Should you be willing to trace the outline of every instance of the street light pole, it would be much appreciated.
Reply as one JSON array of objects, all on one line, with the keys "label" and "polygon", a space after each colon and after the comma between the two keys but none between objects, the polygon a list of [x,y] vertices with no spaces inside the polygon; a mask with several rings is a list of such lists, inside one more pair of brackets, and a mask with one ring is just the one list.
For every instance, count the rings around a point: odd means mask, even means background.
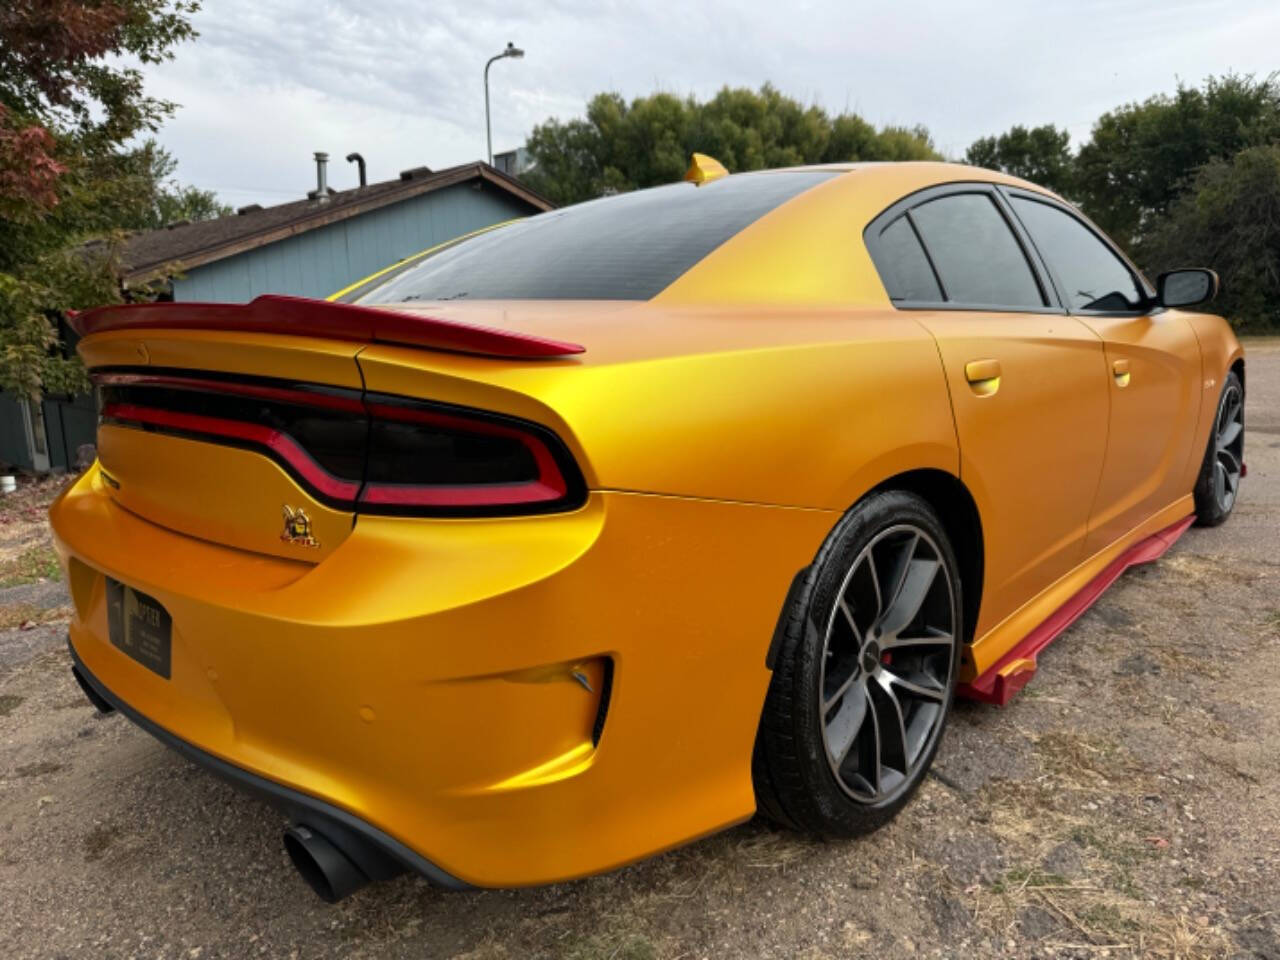
[{"label": "street light pole", "polygon": [[495,61],[506,58],[521,59],[524,55],[524,50],[515,47],[510,40],[503,52],[490,58],[485,65],[484,74],[485,107],[488,162],[491,166],[493,160],[490,115],[489,85],[488,80],[490,67]]}]

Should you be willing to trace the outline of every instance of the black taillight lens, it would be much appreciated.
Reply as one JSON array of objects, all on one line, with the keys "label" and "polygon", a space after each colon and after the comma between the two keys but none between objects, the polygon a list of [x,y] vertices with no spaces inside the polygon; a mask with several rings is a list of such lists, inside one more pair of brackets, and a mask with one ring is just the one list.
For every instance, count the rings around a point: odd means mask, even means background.
[{"label": "black taillight lens", "polygon": [[365,399],[371,418],[368,464],[364,487],[360,495],[360,509],[368,512],[421,513],[431,515],[477,515],[561,510],[580,504],[585,495],[584,484],[571,456],[552,432],[531,422],[447,406],[370,394]]}]

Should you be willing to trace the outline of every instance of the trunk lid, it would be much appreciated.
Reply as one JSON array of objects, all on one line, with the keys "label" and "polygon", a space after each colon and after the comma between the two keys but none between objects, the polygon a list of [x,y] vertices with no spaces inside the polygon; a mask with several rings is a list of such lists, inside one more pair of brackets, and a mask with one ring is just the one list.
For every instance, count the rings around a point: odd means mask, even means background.
[{"label": "trunk lid", "polygon": [[[317,563],[343,542],[352,529],[354,511],[312,495],[285,466],[255,449],[251,437],[219,437],[206,431],[231,421],[222,407],[261,403],[263,431],[285,426],[290,413],[307,418],[308,438],[325,438],[331,448],[351,438],[363,445],[364,417],[359,401],[363,383],[355,359],[360,345],[339,341],[264,334],[157,330],[100,333],[82,341],[79,350],[99,391],[98,455],[107,490],[119,505],[140,516],[181,533],[233,547]],[[310,392],[349,400],[346,413],[339,405],[314,411],[287,402],[292,384],[308,383]],[[354,472],[336,461],[329,463],[335,476]],[[258,393],[235,393],[247,387]]]},{"label": "trunk lid", "polygon": [[[379,422],[357,356],[372,344],[396,344],[421,358],[424,348],[461,361],[482,357],[521,361],[569,356],[583,348],[522,333],[445,321],[426,315],[280,297],[261,297],[248,305],[154,304],[106,308],[76,317],[71,323],[83,335],[78,349],[99,392],[98,456],[106,489],[118,505],[157,524],[215,543],[315,563],[345,541],[355,521],[357,500],[368,491],[382,497],[383,507],[360,505],[372,512],[393,512],[407,501],[407,510],[473,510],[472,479],[441,481],[431,461],[441,442],[470,444],[467,463],[448,465],[456,476],[487,456],[490,465],[514,472],[505,494],[516,506],[567,477],[575,497],[581,484],[568,460],[537,436],[531,440],[506,425],[471,420],[461,424],[438,412],[393,408],[387,415],[403,419],[390,432]],[[436,484],[423,496],[405,497],[396,482],[373,483],[371,452],[388,433],[401,452],[417,457],[418,483]],[[530,463],[537,477],[519,474]]]}]

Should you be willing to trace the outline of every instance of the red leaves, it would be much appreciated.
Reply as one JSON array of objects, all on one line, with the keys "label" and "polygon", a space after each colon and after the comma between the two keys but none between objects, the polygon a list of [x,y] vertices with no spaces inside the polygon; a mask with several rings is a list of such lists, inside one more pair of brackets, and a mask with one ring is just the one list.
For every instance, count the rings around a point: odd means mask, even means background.
[{"label": "red leaves", "polygon": [[13,75],[13,81],[4,85],[22,91],[16,115],[0,104],[0,217],[27,222],[38,219],[58,204],[57,180],[67,169],[55,157],[55,141],[48,128],[31,120],[47,119],[38,104],[41,96],[48,106],[85,109],[75,101],[83,94],[83,80],[74,68],[107,55],[121,52],[131,15],[129,4],[114,2],[88,5],[77,0],[12,0],[0,5],[0,71]]},{"label": "red leaves", "polygon": [[18,126],[12,124],[5,108],[0,104],[0,213],[12,214],[26,207],[34,207],[41,211],[46,211],[56,205],[58,201],[56,189],[57,178],[67,169],[52,156],[54,140],[47,130],[38,125]]},{"label": "red leaves", "polygon": [[0,35],[11,56],[21,61],[29,78],[52,105],[68,106],[74,91],[74,79],[65,70],[66,65],[100,58],[109,53],[119,53],[122,45],[122,28],[129,22],[130,12],[127,4],[112,2],[90,5],[74,0],[12,0],[0,7]]}]

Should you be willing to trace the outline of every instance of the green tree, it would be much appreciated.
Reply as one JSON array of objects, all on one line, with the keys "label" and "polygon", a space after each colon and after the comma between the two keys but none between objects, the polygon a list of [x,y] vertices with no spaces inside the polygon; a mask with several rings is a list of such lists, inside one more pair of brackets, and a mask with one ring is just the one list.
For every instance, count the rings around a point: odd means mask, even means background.
[{"label": "green tree", "polygon": [[1217,159],[1205,164],[1144,241],[1144,261],[1153,273],[1185,266],[1207,266],[1217,271],[1222,281],[1222,295],[1212,308],[1225,314],[1238,329],[1249,331],[1280,330],[1280,145],[1247,148],[1228,160]]},{"label": "green tree", "polygon": [[1087,213],[1120,243],[1140,255],[1143,237],[1172,205],[1199,168],[1215,160],[1226,159],[1250,147],[1274,143],[1280,140],[1280,85],[1275,74],[1256,82],[1252,76],[1229,75],[1208,79],[1202,89],[1180,86],[1174,95],[1160,95],[1107,112],[1095,123],[1090,140],[1080,148],[1076,165],[1077,195]]},{"label": "green tree", "polygon": [[139,201],[129,209],[122,211],[117,226],[125,230],[157,229],[177,222],[206,220],[229,215],[234,212],[230,206],[220,202],[215,193],[179,183],[173,177],[177,164],[170,154],[152,140],[148,140],[140,147],[130,152],[127,157],[134,170],[139,186]]},{"label": "green tree", "polygon": [[619,94],[600,93],[588,103],[585,117],[562,122],[553,118],[535,128],[526,145],[535,165],[523,178],[556,204],[574,203],[607,193],[625,191],[680,180],[694,151],[710,154],[734,172],[803,164],[858,160],[940,160],[925,128],[885,127],[879,131],[854,114],[832,116],[817,106],[805,106],[767,84],[758,91],[726,87],[708,101],[659,93],[626,102]]},{"label": "green tree", "polygon": [[[155,129],[175,109],[172,103],[146,96],[139,68],[121,65],[122,57],[150,65],[170,58],[175,45],[195,35],[188,18],[199,8],[195,0],[9,0],[0,7],[0,387],[33,397],[42,391],[69,392],[84,385],[79,364],[56,353],[57,335],[52,319],[60,312],[119,299],[115,275],[120,229],[147,225],[170,209],[199,206],[172,184],[158,183],[157,170],[172,172],[172,162],[152,143],[127,147],[138,135]],[[96,237],[103,240],[85,249],[83,241]]]},{"label": "green tree", "polygon": [[1049,124],[1029,129],[1017,124],[1004,134],[981,138],[973,143],[966,152],[966,162],[972,165],[1003,172],[1028,180],[1065,196],[1072,195],[1074,187],[1074,156],[1071,149],[1069,132]]},{"label": "green tree", "polygon": [[214,192],[200,189],[190,185],[183,185],[171,181],[161,187],[156,199],[155,215],[151,220],[151,225],[155,228],[185,221],[194,222],[215,219],[233,214],[234,210],[230,205],[221,203]]}]

